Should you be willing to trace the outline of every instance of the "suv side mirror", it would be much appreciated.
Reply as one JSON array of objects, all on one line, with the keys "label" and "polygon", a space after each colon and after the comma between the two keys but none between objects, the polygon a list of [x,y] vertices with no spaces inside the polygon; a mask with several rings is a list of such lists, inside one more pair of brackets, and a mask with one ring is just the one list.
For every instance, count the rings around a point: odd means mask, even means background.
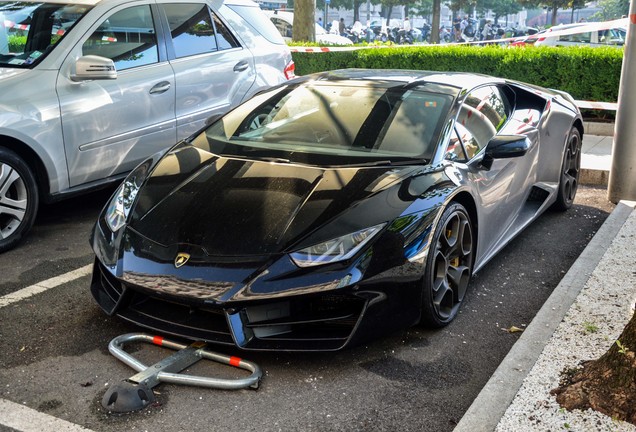
[{"label": "suv side mirror", "polygon": [[81,56],[76,62],[75,67],[75,73],[70,77],[74,81],[99,80],[112,79],[117,79],[117,73],[113,60],[104,57],[93,55]]}]

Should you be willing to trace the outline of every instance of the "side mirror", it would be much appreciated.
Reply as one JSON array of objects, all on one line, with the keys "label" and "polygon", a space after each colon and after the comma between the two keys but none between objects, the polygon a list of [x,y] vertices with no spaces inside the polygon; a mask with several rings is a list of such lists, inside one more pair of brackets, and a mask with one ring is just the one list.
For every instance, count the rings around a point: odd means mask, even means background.
[{"label": "side mirror", "polygon": [[99,80],[112,79],[117,79],[117,73],[113,60],[104,57],[93,55],[81,56],[76,62],[75,67],[75,73],[70,77],[74,81]]},{"label": "side mirror", "polygon": [[487,144],[484,157],[480,165],[487,170],[491,167],[494,160],[524,156],[531,147],[531,143],[525,136],[519,135],[500,135],[492,138]]}]

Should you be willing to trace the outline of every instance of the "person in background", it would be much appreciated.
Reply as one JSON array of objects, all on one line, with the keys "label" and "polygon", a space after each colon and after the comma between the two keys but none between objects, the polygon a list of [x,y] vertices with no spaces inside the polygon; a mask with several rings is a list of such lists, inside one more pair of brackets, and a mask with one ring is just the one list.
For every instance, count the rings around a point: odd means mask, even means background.
[{"label": "person in background", "polygon": [[486,20],[486,21],[482,30],[481,35],[481,40],[490,40],[492,37],[492,33],[491,20]]},{"label": "person in background", "polygon": [[403,24],[403,27],[406,33],[410,32],[411,30],[411,25],[408,17],[405,17]]},{"label": "person in background", "polygon": [[339,34],[342,36],[346,36],[346,29],[345,25],[344,18],[340,18],[339,25]]},{"label": "person in background", "polygon": [[323,24],[322,19],[323,18],[319,17],[317,23],[320,27],[323,27]]}]

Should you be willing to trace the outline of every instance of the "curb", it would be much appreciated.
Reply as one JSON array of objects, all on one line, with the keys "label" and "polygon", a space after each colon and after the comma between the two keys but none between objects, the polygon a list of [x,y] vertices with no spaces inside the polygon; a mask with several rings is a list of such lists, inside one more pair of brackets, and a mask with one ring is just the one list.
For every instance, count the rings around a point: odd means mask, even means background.
[{"label": "curb", "polygon": [[455,428],[453,432],[489,432],[495,429],[519,390],[524,380],[532,368],[548,342],[612,242],[634,209],[621,201],[615,208],[558,285],[491,377]]},{"label": "curb", "polygon": [[596,186],[608,186],[609,180],[609,172],[604,170],[596,169],[585,168],[581,168],[579,175],[579,184],[583,185]]},{"label": "curb", "polygon": [[614,132],[615,122],[605,123],[588,121],[584,121],[584,134],[603,136],[613,136]]}]

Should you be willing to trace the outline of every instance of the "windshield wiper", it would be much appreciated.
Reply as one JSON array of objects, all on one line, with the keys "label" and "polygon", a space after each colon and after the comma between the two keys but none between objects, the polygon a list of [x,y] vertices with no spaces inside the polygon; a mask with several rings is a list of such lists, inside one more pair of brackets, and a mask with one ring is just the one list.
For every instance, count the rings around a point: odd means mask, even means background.
[{"label": "windshield wiper", "polygon": [[419,165],[424,165],[430,162],[426,159],[422,159],[414,158],[415,159],[400,160],[396,161],[386,160],[371,161],[359,163],[351,164],[345,164],[329,165],[335,167],[363,167],[386,166],[396,166]]}]

